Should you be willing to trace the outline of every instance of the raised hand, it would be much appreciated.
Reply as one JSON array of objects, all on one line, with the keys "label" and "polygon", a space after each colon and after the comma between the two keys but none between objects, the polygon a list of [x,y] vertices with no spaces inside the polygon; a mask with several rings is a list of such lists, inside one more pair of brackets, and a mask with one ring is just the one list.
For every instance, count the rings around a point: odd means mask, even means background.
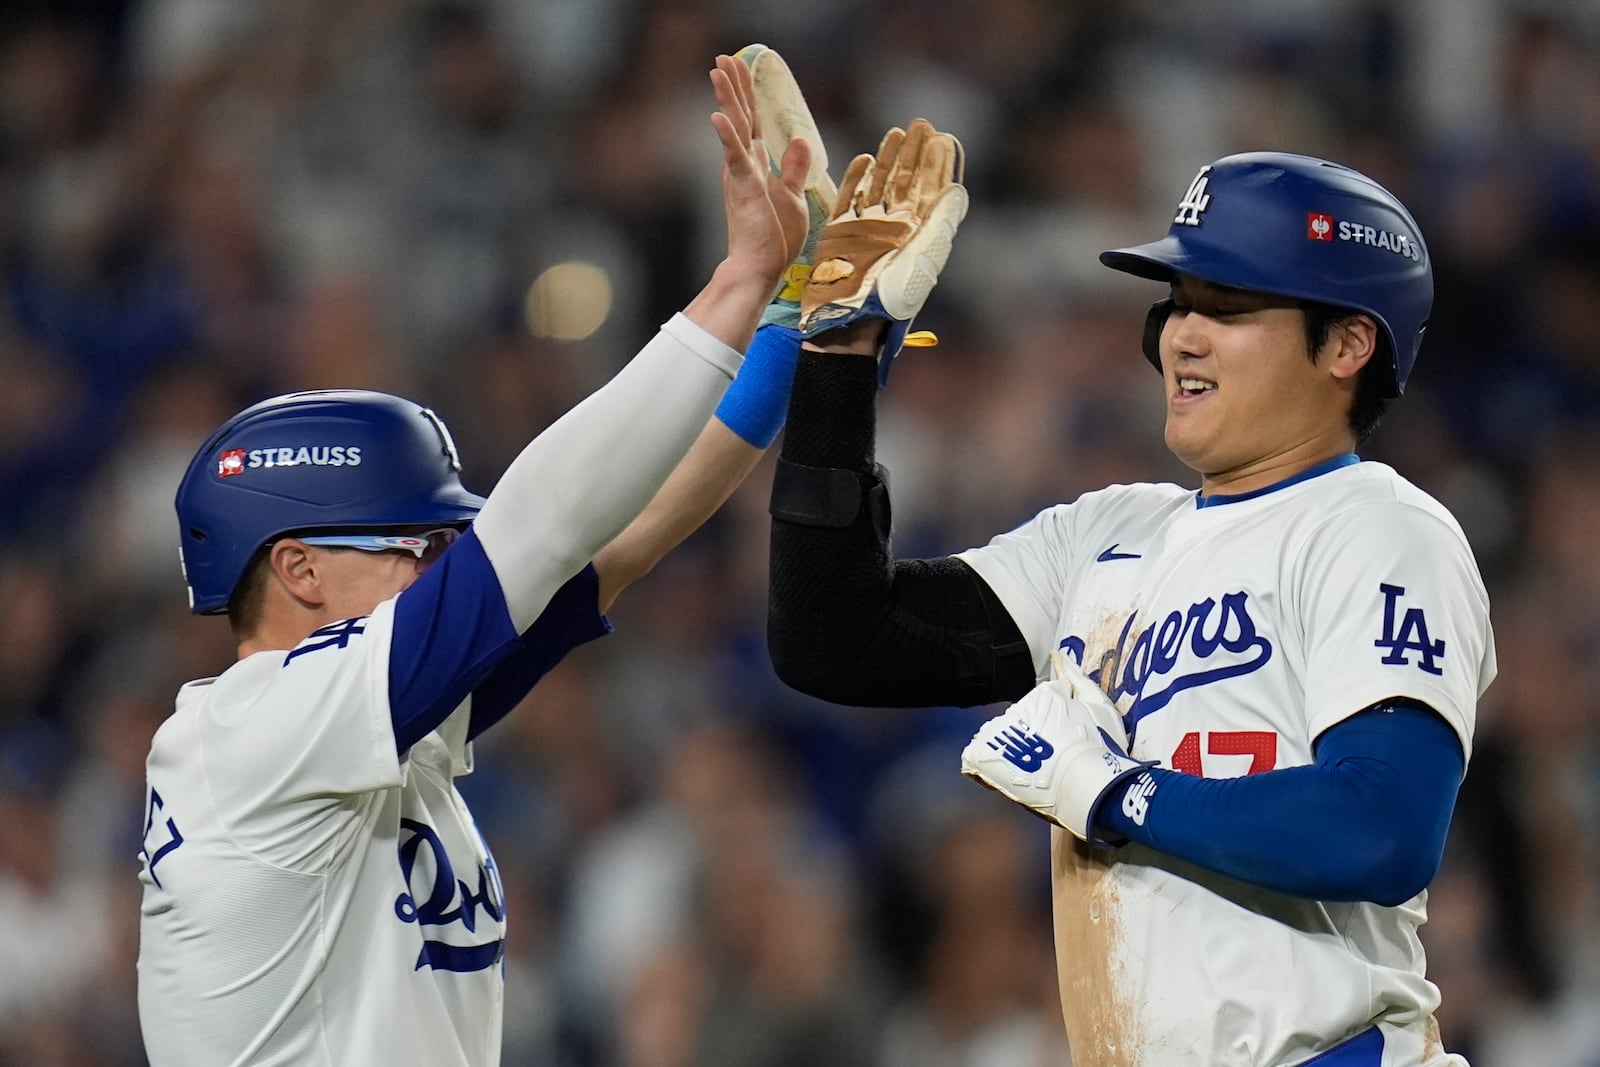
[{"label": "raised hand", "polygon": [[818,128],[794,75],[778,52],[758,42],[741,49],[736,55],[751,71],[755,105],[774,172],[781,171],[781,154],[795,137],[807,141],[811,155],[804,190],[810,215],[809,228],[800,254],[786,271],[783,285],[763,313],[762,322],[797,330],[801,313],[800,302],[811,270],[816,243],[834,213],[839,190],[828,173],[828,156]]},{"label": "raised hand", "polygon": [[723,148],[723,197],[728,226],[727,264],[776,286],[783,273],[799,255],[806,239],[810,216],[805,195],[807,175],[811,165],[811,148],[804,138],[794,138],[782,152],[778,174],[770,166],[749,66],[734,57],[720,55],[710,76],[719,108],[710,118]]},{"label": "raised hand", "polygon": [[924,119],[915,119],[906,131],[895,126],[883,138],[877,156],[860,154],[851,163],[840,185],[834,215],[820,235],[801,303],[801,329],[808,339],[874,319],[887,324],[879,356],[880,385],[886,380],[891,361],[907,339],[910,323],[924,304],[948,258],[958,228],[968,209],[968,193],[962,184],[964,153],[956,137],[936,130]]}]

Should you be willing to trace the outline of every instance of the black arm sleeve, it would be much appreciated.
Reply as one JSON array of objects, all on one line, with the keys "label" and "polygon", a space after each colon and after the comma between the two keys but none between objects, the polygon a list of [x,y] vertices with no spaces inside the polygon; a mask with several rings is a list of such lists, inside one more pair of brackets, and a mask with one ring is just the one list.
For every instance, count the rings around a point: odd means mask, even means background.
[{"label": "black arm sleeve", "polygon": [[874,463],[876,365],[871,359],[801,352],[773,494],[768,641],[775,672],[790,687],[834,703],[877,707],[966,706],[1020,698],[1036,683],[1031,655],[1018,627],[987,583],[958,558],[895,562],[890,548],[887,487]]}]

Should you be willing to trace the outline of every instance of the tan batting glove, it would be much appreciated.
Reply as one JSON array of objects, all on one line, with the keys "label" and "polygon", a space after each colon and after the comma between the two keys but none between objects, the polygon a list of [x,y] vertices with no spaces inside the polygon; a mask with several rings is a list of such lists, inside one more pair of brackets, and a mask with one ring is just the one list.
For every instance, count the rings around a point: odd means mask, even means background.
[{"label": "tan batting glove", "polygon": [[963,184],[964,156],[960,141],[919,118],[906,130],[892,128],[885,136],[876,155],[858,155],[847,168],[832,218],[822,232],[812,258],[813,266],[802,296],[800,329],[807,339],[866,320],[880,319],[889,325],[879,360],[879,385],[884,385],[893,358],[907,342],[910,323],[924,304],[948,258],[957,231],[970,203]]}]

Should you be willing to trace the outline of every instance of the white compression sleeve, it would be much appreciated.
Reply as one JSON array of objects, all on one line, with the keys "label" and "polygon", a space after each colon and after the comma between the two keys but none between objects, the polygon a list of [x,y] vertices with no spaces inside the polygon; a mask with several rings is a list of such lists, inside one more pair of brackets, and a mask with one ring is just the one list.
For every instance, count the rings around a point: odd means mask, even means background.
[{"label": "white compression sleeve", "polygon": [[520,633],[537,618],[554,592],[641,512],[702,430],[740,364],[742,356],[680,313],[674,316],[617,375],[536,437],[508,467],[475,521],[474,528],[500,580],[513,623]]}]

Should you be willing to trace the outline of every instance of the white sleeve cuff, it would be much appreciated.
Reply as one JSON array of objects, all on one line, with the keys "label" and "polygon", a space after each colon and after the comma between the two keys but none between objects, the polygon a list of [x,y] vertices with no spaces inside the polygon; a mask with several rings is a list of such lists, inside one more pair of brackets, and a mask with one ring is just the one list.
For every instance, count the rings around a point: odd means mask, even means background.
[{"label": "white sleeve cuff", "polygon": [[718,339],[683,313],[679,312],[661,326],[661,331],[707,363],[720,370],[731,380],[736,374],[743,361],[743,355]]}]

